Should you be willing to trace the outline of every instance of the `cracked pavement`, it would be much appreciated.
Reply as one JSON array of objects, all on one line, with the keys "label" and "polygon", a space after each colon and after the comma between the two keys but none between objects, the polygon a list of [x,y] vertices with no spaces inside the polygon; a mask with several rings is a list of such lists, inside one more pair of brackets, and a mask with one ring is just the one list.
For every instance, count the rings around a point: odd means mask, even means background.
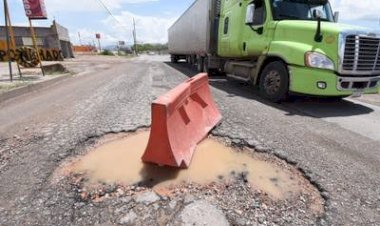
[{"label": "cracked pavement", "polygon": [[[96,59],[90,64],[75,68],[76,71],[90,71],[38,91],[21,96],[0,104],[0,225],[81,225],[138,224],[143,222],[149,225],[168,223],[175,225],[182,224],[171,215],[186,216],[191,210],[186,210],[186,194],[180,194],[178,199],[168,200],[161,196],[147,208],[137,202],[140,198],[126,193],[115,199],[111,199],[99,203],[85,202],[77,196],[76,186],[64,178],[58,185],[52,182],[54,172],[66,159],[83,153],[83,146],[106,134],[135,131],[139,128],[147,128],[150,123],[150,103],[158,96],[196,73],[194,69],[183,64],[175,65],[166,62],[170,58],[158,56],[142,56],[135,59],[118,59],[111,63]],[[325,214],[322,218],[313,218],[295,210],[286,215],[286,203],[280,208],[267,211],[261,203],[253,212],[247,211],[254,220],[244,219],[240,210],[231,212],[228,206],[224,208],[208,193],[196,193],[191,205],[197,207],[215,205],[214,213],[226,215],[230,224],[243,225],[378,225],[380,221],[380,107],[371,104],[349,99],[338,102],[316,99],[302,98],[290,103],[272,104],[258,97],[257,91],[251,86],[237,82],[231,82],[222,77],[212,77],[210,81],[214,97],[224,117],[222,124],[213,131],[213,135],[224,137],[237,144],[245,144],[258,151],[273,154],[298,167],[321,192],[326,201]],[[229,189],[231,197],[247,196],[255,200],[257,196],[252,196],[245,192],[244,187],[234,185]],[[141,221],[135,221],[142,215]],[[276,220],[277,213],[281,218]],[[97,65],[96,70],[90,70]]]}]

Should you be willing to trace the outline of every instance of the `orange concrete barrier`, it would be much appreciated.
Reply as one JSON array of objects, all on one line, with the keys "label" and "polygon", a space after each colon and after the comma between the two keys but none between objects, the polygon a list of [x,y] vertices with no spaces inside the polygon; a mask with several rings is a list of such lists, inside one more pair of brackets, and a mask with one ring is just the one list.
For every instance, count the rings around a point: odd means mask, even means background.
[{"label": "orange concrete barrier", "polygon": [[87,53],[85,52],[89,53],[97,51],[95,50],[97,49],[93,46],[74,46],[72,47],[74,52],[80,52]]},{"label": "orange concrete barrier", "polygon": [[200,74],[182,83],[177,87],[160,97],[152,103],[152,122],[149,142],[145,152],[142,158],[144,162],[168,166],[186,168],[190,165],[194,151],[198,143],[202,141],[215,126],[221,121],[222,117],[212,97],[209,87],[207,74]]}]

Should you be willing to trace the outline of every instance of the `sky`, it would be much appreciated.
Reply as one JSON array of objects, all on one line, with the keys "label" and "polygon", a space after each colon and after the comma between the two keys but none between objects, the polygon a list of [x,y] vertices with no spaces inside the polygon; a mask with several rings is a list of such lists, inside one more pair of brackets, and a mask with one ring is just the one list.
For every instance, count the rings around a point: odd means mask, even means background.
[{"label": "sky", "polygon": [[[124,41],[128,44],[132,44],[132,33],[133,17],[136,21],[137,39],[139,43],[163,43],[167,42],[167,30],[184,11],[192,4],[194,0],[102,0],[107,7],[111,12],[113,17],[104,9],[98,0],[45,0],[49,19],[45,21],[33,21],[35,26],[50,26],[53,19],[70,30],[71,41],[75,44],[92,44],[95,40],[95,33],[100,33],[102,37],[101,41],[103,45],[114,45],[119,41]],[[333,11],[340,11],[340,22],[345,23],[368,27],[374,29],[380,30],[380,5],[378,0],[331,0]],[[11,17],[13,25],[19,25],[26,26],[28,23],[23,7],[22,0],[8,0]],[[0,24],[4,24],[4,20],[2,19]],[[0,18],[4,17],[2,13]]]}]

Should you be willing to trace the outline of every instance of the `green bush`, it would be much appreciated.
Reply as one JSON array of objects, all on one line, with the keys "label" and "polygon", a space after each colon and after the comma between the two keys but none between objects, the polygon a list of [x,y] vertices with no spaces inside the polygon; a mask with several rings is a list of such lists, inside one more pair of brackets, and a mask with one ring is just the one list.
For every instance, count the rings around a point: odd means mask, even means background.
[{"label": "green bush", "polygon": [[114,55],[111,51],[107,50],[103,50],[101,53],[101,55],[110,56],[114,56]]},{"label": "green bush", "polygon": [[[140,52],[162,52],[168,50],[168,44],[153,44],[148,43],[144,44],[137,44],[137,51]],[[134,48],[136,47],[132,46],[132,50],[134,50]]]}]

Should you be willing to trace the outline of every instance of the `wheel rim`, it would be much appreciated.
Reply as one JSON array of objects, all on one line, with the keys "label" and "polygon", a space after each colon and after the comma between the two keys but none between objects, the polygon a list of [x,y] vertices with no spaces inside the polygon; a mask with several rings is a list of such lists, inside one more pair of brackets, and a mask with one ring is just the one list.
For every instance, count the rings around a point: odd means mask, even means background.
[{"label": "wheel rim", "polygon": [[265,90],[267,94],[272,95],[274,95],[279,92],[281,83],[281,77],[278,71],[272,70],[265,76],[264,87]]}]

